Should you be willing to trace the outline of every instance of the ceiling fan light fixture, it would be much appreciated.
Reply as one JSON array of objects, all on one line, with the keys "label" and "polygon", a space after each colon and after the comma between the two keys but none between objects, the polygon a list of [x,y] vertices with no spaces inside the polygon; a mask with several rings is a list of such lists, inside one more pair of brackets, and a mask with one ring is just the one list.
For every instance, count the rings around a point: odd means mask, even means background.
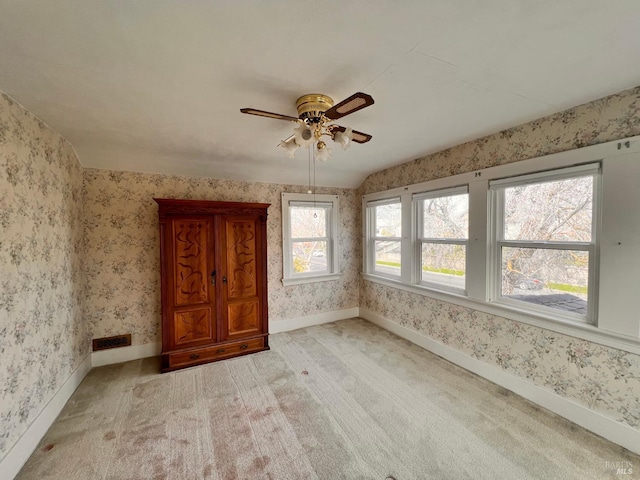
[{"label": "ceiling fan light fixture", "polygon": [[295,154],[295,153],[299,147],[299,146],[296,142],[295,137],[291,137],[291,138],[285,141],[281,141],[279,145],[281,147],[285,149],[288,153],[290,158],[294,158]]},{"label": "ceiling fan light fixture", "polygon": [[339,144],[344,150],[347,150],[351,144],[353,140],[353,130],[348,126],[343,133],[343,131],[339,131],[335,133],[333,138],[335,142]]},{"label": "ceiling fan light fixture", "polygon": [[299,146],[304,147],[308,146],[315,141],[313,131],[305,122],[300,122],[297,128],[294,129],[294,138],[296,142]]},{"label": "ceiling fan light fixture", "polygon": [[374,104],[373,98],[369,95],[359,91],[336,105],[332,98],[322,94],[309,94],[299,97],[296,103],[298,118],[252,108],[240,108],[241,113],[288,121],[296,123],[292,136],[280,142],[279,146],[286,150],[292,159],[297,149],[301,147],[309,149],[309,154],[320,161],[327,161],[331,156],[331,151],[321,138],[327,136],[340,145],[344,150],[348,149],[353,142],[363,144],[371,140],[371,135],[337,125],[333,122],[338,119]]},{"label": "ceiling fan light fixture", "polygon": [[322,162],[325,162],[329,160],[331,156],[331,150],[329,149],[324,141],[319,141],[316,146],[316,159]]}]

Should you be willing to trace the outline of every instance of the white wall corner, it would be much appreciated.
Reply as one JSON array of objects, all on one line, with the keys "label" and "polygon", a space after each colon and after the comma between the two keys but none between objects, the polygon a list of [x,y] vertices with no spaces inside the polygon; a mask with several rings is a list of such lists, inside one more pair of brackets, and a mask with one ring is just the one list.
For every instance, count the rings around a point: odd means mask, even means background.
[{"label": "white wall corner", "polygon": [[36,448],[65,405],[92,367],[90,354],[88,354],[77,368],[71,374],[65,382],[51,398],[28,428],[0,461],[0,470],[3,479],[14,479]]},{"label": "white wall corner", "polygon": [[157,356],[161,354],[161,342],[156,342],[140,345],[135,345],[92,352],[91,357],[91,363],[93,367],[96,367],[113,364],[150,357]]},{"label": "white wall corner", "polygon": [[451,362],[515,393],[573,422],[594,433],[635,453],[640,455],[640,431],[568,399],[543,388],[535,385],[516,375],[504,371],[436,341],[411,329],[402,326],[364,308],[360,308],[360,317],[365,319]]},{"label": "white wall corner", "polygon": [[274,320],[269,320],[269,334],[274,334],[322,324],[351,318],[359,316],[359,307],[354,307],[352,308],[333,311],[302,317],[288,319]]}]

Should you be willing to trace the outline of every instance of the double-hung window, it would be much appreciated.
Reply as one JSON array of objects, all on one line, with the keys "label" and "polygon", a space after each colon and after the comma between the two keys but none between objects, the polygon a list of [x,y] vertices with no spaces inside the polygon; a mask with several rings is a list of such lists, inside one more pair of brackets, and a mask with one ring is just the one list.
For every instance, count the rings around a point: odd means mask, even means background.
[{"label": "double-hung window", "polygon": [[596,249],[597,194],[600,168],[599,163],[491,181],[493,224],[492,258],[491,262],[493,299],[513,307],[536,311],[551,317],[590,322],[594,316]]},{"label": "double-hung window", "polygon": [[372,201],[367,203],[367,221],[369,232],[368,236],[369,240],[368,257],[368,272],[384,276],[401,277],[402,239],[402,207],[400,198],[395,198]]},{"label": "double-hung window", "polygon": [[416,229],[416,255],[418,275],[417,280],[422,285],[461,291],[465,290],[465,283],[467,248],[469,224],[469,203],[468,186],[414,194],[413,199],[417,216]]},{"label": "double-hung window", "polygon": [[334,195],[293,194],[282,193],[283,235],[283,283],[286,285],[325,280],[333,280],[340,276],[337,249],[338,227],[338,196]]},{"label": "double-hung window", "polygon": [[596,338],[604,344],[636,353],[639,348],[640,318],[634,305],[640,274],[640,257],[637,253],[640,242],[637,207],[640,203],[640,137],[495,166],[363,195],[363,277],[365,281],[380,284],[528,324],[589,340]]}]

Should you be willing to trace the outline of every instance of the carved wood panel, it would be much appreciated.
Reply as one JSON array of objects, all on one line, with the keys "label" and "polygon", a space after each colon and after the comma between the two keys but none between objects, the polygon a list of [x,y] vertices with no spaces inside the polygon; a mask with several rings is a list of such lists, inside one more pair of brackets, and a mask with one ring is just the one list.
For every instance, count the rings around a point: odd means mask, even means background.
[{"label": "carved wood panel", "polygon": [[209,276],[207,258],[209,224],[208,220],[179,220],[174,223],[174,234],[173,238],[175,261],[174,266],[175,306],[187,305],[197,303],[207,303],[209,298]]},{"label": "carved wood panel", "polygon": [[259,302],[257,299],[252,301],[244,301],[241,303],[237,303],[228,305],[228,331],[229,337],[245,335],[252,333],[259,332],[261,329],[259,318]]},{"label": "carved wood panel", "polygon": [[268,336],[266,237],[267,204],[166,199],[155,199],[158,205],[162,267],[162,343],[161,368],[163,372],[269,349]]},{"label": "carved wood panel", "polygon": [[214,340],[213,329],[212,314],[211,309],[207,307],[201,309],[178,312],[174,313],[174,323],[175,345],[182,345],[189,343],[205,340]]},{"label": "carved wood panel", "polygon": [[229,278],[228,295],[228,300],[257,296],[256,261],[256,240],[255,221],[233,220],[229,220],[226,231],[227,233],[227,261]]}]

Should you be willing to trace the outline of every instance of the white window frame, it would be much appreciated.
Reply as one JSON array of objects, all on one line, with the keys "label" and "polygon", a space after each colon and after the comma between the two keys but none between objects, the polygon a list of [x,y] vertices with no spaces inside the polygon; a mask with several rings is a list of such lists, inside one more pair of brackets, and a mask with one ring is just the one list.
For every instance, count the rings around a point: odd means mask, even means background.
[{"label": "white window frame", "polygon": [[[489,188],[491,216],[490,220],[491,230],[489,263],[488,270],[491,276],[489,283],[489,301],[506,305],[514,308],[561,321],[595,323],[595,309],[597,294],[598,237],[600,212],[600,178],[601,170],[600,163],[589,163],[589,164],[540,172],[490,181]],[[506,188],[524,185],[538,184],[588,176],[593,177],[592,217],[591,222],[591,242],[510,240],[504,239],[504,193]],[[555,251],[568,250],[587,252],[589,259],[587,302],[587,313],[583,315],[529,303],[525,301],[503,297],[501,293],[502,261],[501,254],[503,247],[524,248]]]},{"label": "white window frame", "polygon": [[[423,237],[424,227],[424,214],[423,210],[424,204],[423,200],[466,194],[468,199],[469,190],[468,185],[444,189],[422,192],[413,194],[412,199],[414,205],[415,217],[415,228],[413,228],[415,235],[414,241],[415,247],[414,263],[416,283],[423,286],[465,294],[466,290],[466,274],[467,268],[466,264],[468,257],[468,229],[466,239]],[[438,282],[430,282],[422,280],[422,247],[424,243],[428,244],[451,245],[457,245],[464,246],[465,252],[465,285],[461,288],[459,288]]]},{"label": "white window frame", "polygon": [[[636,136],[582,148],[519,161],[367,194],[362,196],[362,229],[363,279],[438,300],[605,345],[640,355],[640,317],[637,313],[637,286],[640,282],[640,219],[637,210],[640,199],[640,137]],[[590,287],[597,289],[589,292],[590,314],[589,321],[561,318],[495,301],[494,249],[491,245],[493,211],[489,182],[504,179],[600,162],[601,170],[595,190],[597,208],[594,208],[596,235],[595,256],[589,267],[595,269],[595,281],[589,281]],[[463,185],[469,185],[469,234],[467,252],[466,293],[447,291],[418,283],[414,266],[416,215],[411,199],[414,193],[457,187]],[[400,196],[403,208],[403,274],[401,279],[381,276],[370,270],[369,254],[367,204],[373,201]],[[409,268],[405,268],[405,250],[408,257]]]},{"label": "white window frame", "polygon": [[[403,249],[402,240],[402,232],[400,237],[381,237],[376,235],[376,208],[382,206],[400,204],[402,216],[402,206],[401,197],[397,197],[386,198],[372,201],[367,203],[366,207],[367,227],[367,234],[368,244],[366,260],[366,269],[373,274],[394,279],[398,279],[402,278],[402,270],[403,266],[402,259],[402,253]],[[391,241],[400,243],[401,255],[401,268],[400,275],[394,275],[383,272],[376,269],[375,256],[375,245],[377,241]]]},{"label": "white window frame", "polygon": [[[339,199],[338,195],[314,194],[282,193],[282,199],[283,273],[282,282],[284,286],[324,281],[336,280],[341,277],[339,259],[338,227],[339,223]],[[326,212],[327,236],[323,237],[303,238],[292,238],[290,206],[324,207]],[[326,256],[328,272],[313,272],[295,273],[293,267],[293,242],[306,241],[327,241]]]}]

